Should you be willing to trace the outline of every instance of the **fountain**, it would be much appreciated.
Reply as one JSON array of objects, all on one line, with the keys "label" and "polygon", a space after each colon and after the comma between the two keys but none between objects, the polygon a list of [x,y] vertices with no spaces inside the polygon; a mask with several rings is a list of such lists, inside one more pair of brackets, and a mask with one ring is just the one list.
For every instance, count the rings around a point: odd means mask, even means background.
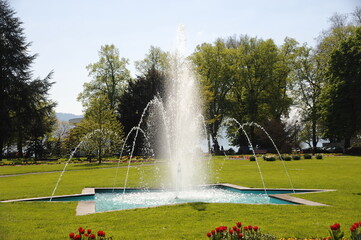
[{"label": "fountain", "polygon": [[[117,188],[116,181],[118,176],[119,164],[116,170],[113,187],[109,188],[86,189],[82,194],[67,196],[54,196],[57,187],[72,156],[67,161],[50,198],[25,199],[25,201],[79,201],[78,208],[82,209],[91,205],[91,209],[79,214],[125,209],[146,207],[193,202],[220,203],[282,204],[299,204],[298,200],[284,194],[296,192],[292,185],[292,190],[266,189],[261,170],[257,160],[256,161],[262,182],[264,188],[252,189],[229,184],[221,184],[207,185],[207,177],[206,172],[210,159],[203,156],[200,147],[201,139],[205,137],[206,131],[203,118],[200,114],[201,110],[200,94],[198,88],[198,84],[185,54],[186,42],[183,24],[178,29],[177,47],[169,62],[170,68],[166,89],[168,94],[164,102],[158,98],[153,99],[144,110],[138,125],[133,128],[126,137],[119,159],[120,163],[125,145],[131,133],[135,131],[135,137],[133,141],[129,160],[123,187]],[[161,116],[159,117],[163,122],[158,124],[162,126],[158,141],[164,144],[160,154],[162,159],[167,159],[167,169],[162,173],[163,179],[159,189],[134,189],[127,187],[129,172],[136,140],[139,132],[146,138],[146,132],[140,128],[145,116],[151,105],[155,106]],[[92,204],[87,203],[84,208],[81,201],[91,201]],[[247,136],[242,125],[237,123]],[[307,190],[297,191],[298,192],[308,192]],[[81,145],[83,141],[76,148]]]}]

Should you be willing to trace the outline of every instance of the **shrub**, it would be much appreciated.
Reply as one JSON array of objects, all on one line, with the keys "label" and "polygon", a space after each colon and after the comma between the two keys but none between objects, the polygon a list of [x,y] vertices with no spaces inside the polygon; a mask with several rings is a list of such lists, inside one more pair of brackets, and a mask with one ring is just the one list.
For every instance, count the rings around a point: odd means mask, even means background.
[{"label": "shrub", "polygon": [[273,156],[266,156],[266,155],[262,158],[266,161],[274,161],[277,159]]},{"label": "shrub", "polygon": [[254,156],[250,156],[249,160],[252,161],[256,161],[256,158]]},{"label": "shrub", "polygon": [[298,155],[293,155],[292,158],[294,160],[300,160],[302,158]]},{"label": "shrub", "polygon": [[291,161],[292,160],[291,156],[285,155],[287,156],[282,156],[282,159],[285,161]]},{"label": "shrub", "polygon": [[304,157],[304,159],[312,159],[312,155],[308,154],[305,154]]},{"label": "shrub", "polygon": [[323,156],[321,154],[317,154],[319,155],[316,155],[316,159],[323,159]]}]

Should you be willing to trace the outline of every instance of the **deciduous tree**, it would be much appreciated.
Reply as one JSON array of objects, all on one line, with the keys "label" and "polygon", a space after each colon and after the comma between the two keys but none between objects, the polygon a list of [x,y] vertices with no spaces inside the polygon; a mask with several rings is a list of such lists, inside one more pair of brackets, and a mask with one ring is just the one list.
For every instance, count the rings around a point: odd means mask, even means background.
[{"label": "deciduous tree", "polygon": [[361,64],[361,27],[357,27],[353,34],[339,44],[341,45],[333,51],[330,59],[328,71],[328,83],[323,94],[323,115],[324,119],[323,123],[326,128],[326,135],[330,138],[344,139],[344,149],[350,147],[350,139],[361,131]]},{"label": "deciduous tree", "polygon": [[88,107],[87,106],[91,97],[104,95],[108,98],[111,110],[115,110],[118,104],[117,100],[130,80],[130,73],[126,66],[128,63],[128,59],[124,58],[120,58],[119,51],[114,45],[105,45],[100,48],[99,54],[99,61],[95,63],[90,64],[86,67],[89,72],[89,76],[93,79],[88,83],[84,83],[84,88],[83,92],[78,95],[78,100],[81,101],[84,107]]}]

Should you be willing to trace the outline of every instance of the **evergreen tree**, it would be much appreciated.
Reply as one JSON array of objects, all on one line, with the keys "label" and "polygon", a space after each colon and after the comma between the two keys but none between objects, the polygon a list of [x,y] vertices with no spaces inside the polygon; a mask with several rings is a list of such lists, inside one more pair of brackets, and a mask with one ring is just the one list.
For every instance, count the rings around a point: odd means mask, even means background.
[{"label": "evergreen tree", "polygon": [[[165,75],[157,70],[152,66],[144,76],[138,76],[134,81],[130,82],[128,86],[123,94],[119,100],[120,103],[118,108],[118,112],[120,117],[119,119],[124,126],[124,132],[129,133],[132,128],[138,125],[142,114],[144,110],[148,103],[156,97],[164,98],[165,94]],[[138,138],[138,142],[135,149],[135,154],[141,154],[144,142]],[[144,123],[141,127],[145,130],[148,126]],[[160,124],[159,122],[156,124]]]},{"label": "evergreen tree", "polygon": [[51,75],[42,80],[41,79],[31,80],[32,76],[30,68],[36,56],[29,53],[29,49],[30,43],[26,43],[25,37],[21,26],[22,22],[15,16],[15,12],[11,9],[7,1],[0,0],[0,74],[1,78],[0,83],[0,146],[1,150],[0,159],[3,155],[3,149],[6,144],[17,143],[19,153],[22,155],[22,145],[27,140],[38,140],[51,130],[53,111],[55,104],[47,99],[48,92],[52,84],[49,82]]}]

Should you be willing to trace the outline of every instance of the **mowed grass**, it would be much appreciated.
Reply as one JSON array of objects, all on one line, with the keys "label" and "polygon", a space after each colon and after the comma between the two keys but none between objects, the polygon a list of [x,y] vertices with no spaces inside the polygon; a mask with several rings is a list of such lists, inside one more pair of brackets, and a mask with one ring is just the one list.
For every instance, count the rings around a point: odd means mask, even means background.
[{"label": "mowed grass", "polygon": [[[333,189],[338,190],[333,192],[305,194],[295,196],[331,205],[326,207],[321,207],[286,205],[209,204],[204,204],[205,208],[202,212],[193,204],[186,204],[153,208],[128,210],[94,214],[83,216],[74,216],[77,203],[71,202],[36,202],[0,203],[0,239],[68,239],[68,233],[74,231],[79,227],[103,230],[114,239],[207,239],[205,233],[220,225],[233,226],[235,222],[240,221],[248,225],[258,225],[263,232],[273,234],[279,237],[295,237],[304,238],[328,236],[328,226],[338,221],[349,238],[348,228],[355,222],[361,221],[361,157],[342,157],[326,157],[322,160],[304,160],[284,162],[287,170],[295,188],[326,189]],[[34,174],[0,178],[0,200],[30,197],[50,196],[60,173],[52,173]],[[225,182],[250,187],[263,187],[256,162],[252,162],[245,160],[226,160],[222,157],[216,157],[211,160],[211,176],[208,183]],[[115,168],[99,168],[65,172],[55,195],[79,193],[85,187],[110,187],[114,186]],[[286,174],[282,161],[269,162],[259,161],[266,187],[271,188],[290,188],[291,184]],[[147,182],[151,182],[150,186],[156,186],[159,182],[154,174],[156,166],[144,166],[131,168],[127,186],[142,186]],[[115,186],[123,186],[126,168],[119,168]]]},{"label": "mowed grass", "polygon": [[[23,165],[1,166],[0,169],[0,176],[4,175],[21,174],[26,173],[43,172],[62,171],[64,167],[65,163],[66,162],[61,162],[63,163],[58,163],[31,165]],[[85,162],[86,163],[70,163],[66,168],[66,170],[70,171],[71,170],[84,170],[89,169],[106,168],[117,167],[119,162],[103,162],[103,163],[99,165],[98,163],[93,161],[93,162],[89,163]],[[118,166],[128,166],[127,162],[121,162]],[[143,163],[132,163],[132,165],[140,165]]]}]

